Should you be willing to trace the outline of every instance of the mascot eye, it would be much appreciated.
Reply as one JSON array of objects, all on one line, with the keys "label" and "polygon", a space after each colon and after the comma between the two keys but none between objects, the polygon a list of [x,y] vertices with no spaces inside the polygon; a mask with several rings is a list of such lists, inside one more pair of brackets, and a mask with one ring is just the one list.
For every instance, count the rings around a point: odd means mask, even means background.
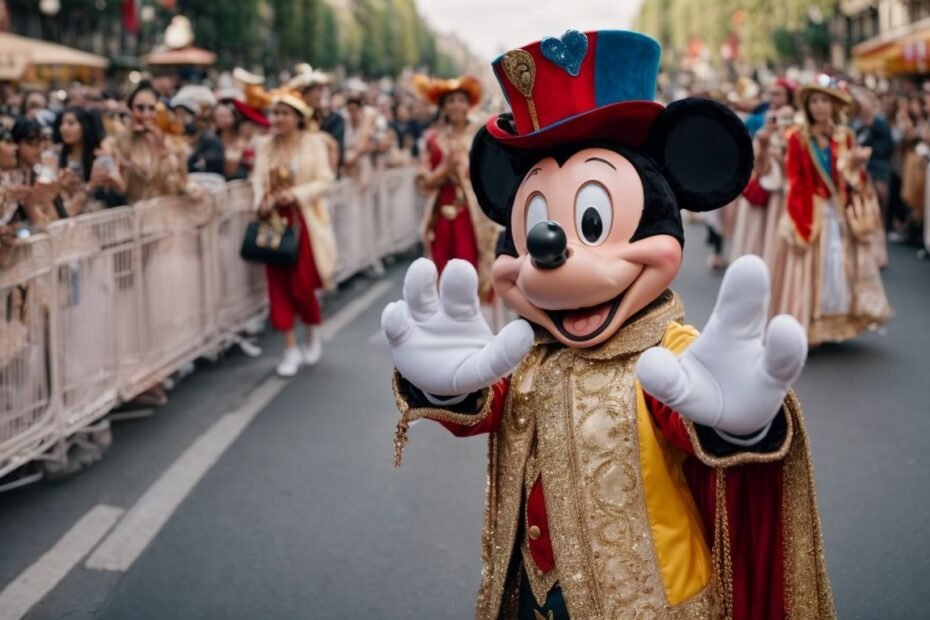
[{"label": "mascot eye", "polygon": [[595,182],[589,182],[582,187],[577,194],[575,208],[576,228],[582,241],[588,245],[597,246],[603,243],[611,229],[613,208],[609,194],[603,186]]},{"label": "mascot eye", "polygon": [[548,220],[548,205],[543,195],[536,193],[530,200],[526,212],[526,225],[525,229],[526,235],[538,223]]}]

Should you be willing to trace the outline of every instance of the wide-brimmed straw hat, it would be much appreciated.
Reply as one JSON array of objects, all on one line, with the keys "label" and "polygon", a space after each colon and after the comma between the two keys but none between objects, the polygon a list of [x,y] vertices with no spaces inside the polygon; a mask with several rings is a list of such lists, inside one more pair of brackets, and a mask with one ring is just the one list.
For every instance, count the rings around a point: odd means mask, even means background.
[{"label": "wide-brimmed straw hat", "polygon": [[807,101],[813,93],[821,93],[826,95],[832,99],[843,108],[849,108],[853,106],[853,99],[850,94],[834,81],[823,81],[801,85],[797,90],[795,97],[799,109],[805,109]]},{"label": "wide-brimmed straw hat", "polygon": [[294,90],[303,91],[314,86],[325,86],[331,84],[331,78],[327,73],[314,69],[308,63],[302,63],[296,66],[296,74],[292,79],[287,82],[286,86]]},{"label": "wide-brimmed straw hat", "polygon": [[282,102],[292,108],[307,119],[311,118],[313,113],[312,109],[305,103],[300,93],[290,88],[283,87],[271,91],[272,106]]}]

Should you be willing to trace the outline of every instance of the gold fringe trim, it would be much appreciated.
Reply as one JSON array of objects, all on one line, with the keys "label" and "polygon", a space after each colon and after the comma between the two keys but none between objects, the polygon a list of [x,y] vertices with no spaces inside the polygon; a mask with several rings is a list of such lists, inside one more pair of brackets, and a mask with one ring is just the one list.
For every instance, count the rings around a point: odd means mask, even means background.
[{"label": "gold fringe trim", "polygon": [[715,470],[715,514],[713,556],[714,571],[717,576],[717,585],[720,592],[720,600],[723,605],[723,617],[728,619],[733,617],[733,593],[732,589],[733,579],[732,562],[726,496],[726,467],[721,467]]},{"label": "gold fringe trim", "polygon": [[493,400],[493,390],[489,388],[483,402],[479,401],[479,412],[475,414],[460,414],[436,407],[411,408],[401,392],[400,385],[402,378],[399,372],[395,369],[392,380],[392,389],[396,405],[401,414],[395,429],[394,442],[394,466],[399,468],[402,463],[403,451],[408,441],[408,435],[409,425],[414,421],[425,418],[467,426],[473,426],[482,422],[490,411]]},{"label": "gold fringe trim", "polygon": [[783,407],[787,425],[786,434],[782,444],[777,451],[766,453],[741,452],[723,457],[712,455],[706,451],[700,441],[693,423],[682,416],[682,420],[694,449],[695,456],[705,465],[717,468],[725,468],[750,463],[764,463],[781,461],[788,455],[794,435],[794,421],[790,411],[799,410],[800,406],[794,393],[790,389],[786,396]]}]

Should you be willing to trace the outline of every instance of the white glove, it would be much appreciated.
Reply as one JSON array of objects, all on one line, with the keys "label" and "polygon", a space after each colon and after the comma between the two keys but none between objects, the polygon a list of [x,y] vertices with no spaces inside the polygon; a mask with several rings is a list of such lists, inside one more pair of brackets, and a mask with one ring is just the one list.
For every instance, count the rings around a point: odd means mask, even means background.
[{"label": "white glove", "polygon": [[382,313],[382,326],[388,341],[396,368],[405,379],[426,393],[427,399],[439,403],[429,395],[446,397],[464,395],[486,388],[513,371],[533,346],[534,335],[531,326],[525,320],[517,320],[507,325],[495,336],[480,313],[477,274],[472,264],[462,260],[451,260],[444,270],[439,285],[439,296],[436,289],[437,268],[430,260],[420,258],[409,267],[404,281],[404,300],[389,304]]},{"label": "white glove", "polygon": [[[739,445],[752,445],[764,438],[790,387],[799,376],[807,354],[806,333],[797,320],[788,315],[779,315],[772,320],[764,337],[770,294],[770,278],[765,264],[758,256],[746,255],[734,262],[725,274],[714,310],[704,331],[680,358],[661,347],[650,348],[639,358],[636,371],[644,390],[691,421],[714,428],[724,439]],[[732,435],[753,436],[741,439]]]}]

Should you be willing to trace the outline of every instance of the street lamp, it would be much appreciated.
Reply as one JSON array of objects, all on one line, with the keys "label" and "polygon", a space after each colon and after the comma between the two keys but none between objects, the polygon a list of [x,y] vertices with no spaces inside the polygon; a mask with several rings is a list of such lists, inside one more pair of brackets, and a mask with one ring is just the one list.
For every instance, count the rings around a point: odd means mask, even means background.
[{"label": "street lamp", "polygon": [[42,13],[49,16],[53,16],[57,15],[61,7],[60,0],[40,0],[39,4],[39,8]]}]

